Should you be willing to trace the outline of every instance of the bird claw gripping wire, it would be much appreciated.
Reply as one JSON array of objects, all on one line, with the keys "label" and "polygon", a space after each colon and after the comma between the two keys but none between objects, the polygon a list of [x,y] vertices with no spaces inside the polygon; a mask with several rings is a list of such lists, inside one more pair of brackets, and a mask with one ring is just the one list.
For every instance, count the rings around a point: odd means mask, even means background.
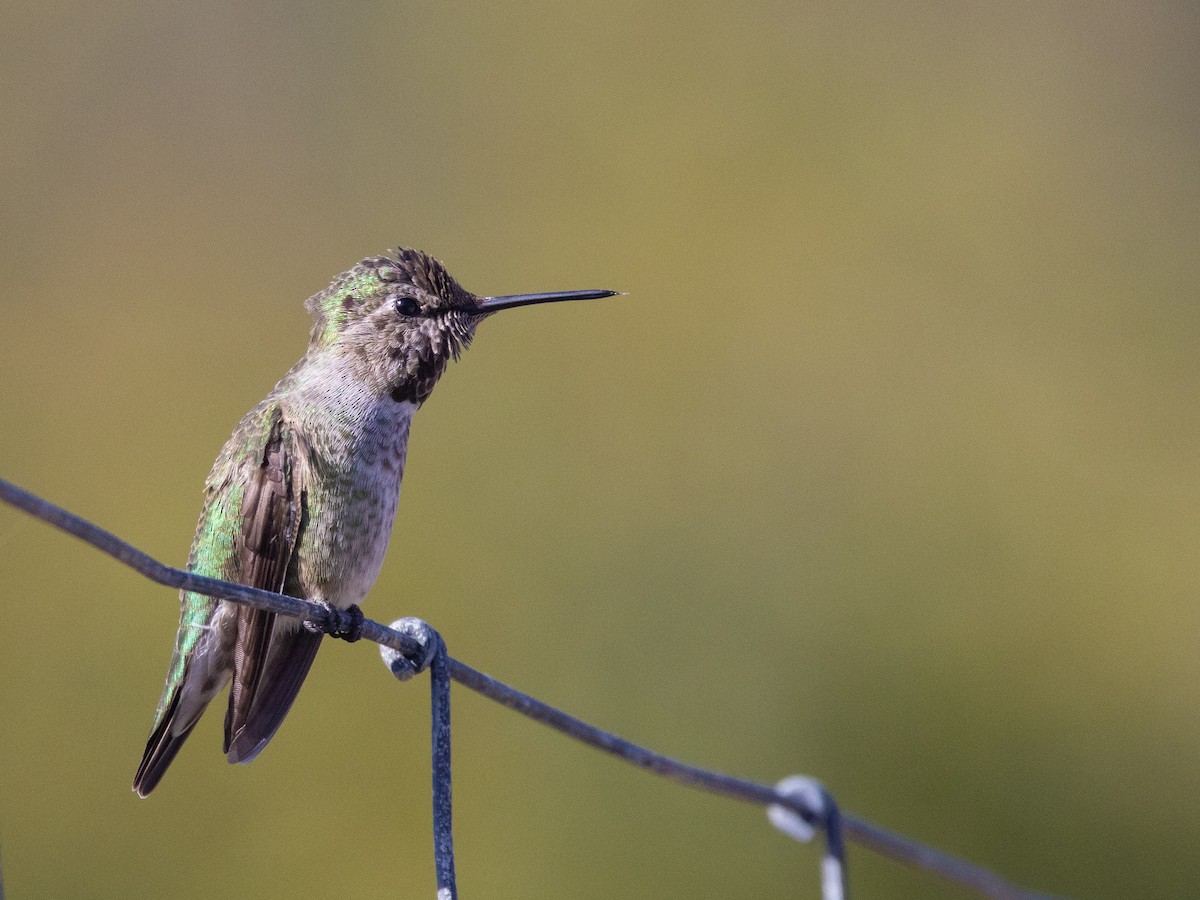
[{"label": "bird claw gripping wire", "polygon": [[400,680],[405,681],[424,671],[429,667],[442,644],[441,638],[435,630],[421,619],[412,617],[405,617],[392,622],[390,628],[412,638],[422,646],[422,654],[416,659],[411,659],[396,649],[380,644],[380,652],[384,662],[392,673]]},{"label": "bird claw gripping wire", "polygon": [[303,624],[308,631],[319,634],[323,633],[352,643],[358,641],[362,635],[364,615],[359,607],[353,604],[344,610],[339,609],[324,601],[317,601],[325,612],[321,620],[307,620]]},{"label": "bird claw gripping wire", "polygon": [[770,805],[767,810],[767,816],[772,825],[790,837],[801,842],[812,840],[817,826],[823,827],[826,834],[826,848],[822,863],[822,900],[844,900],[847,893],[844,845],[841,830],[841,819],[836,802],[820,782],[806,776],[790,776],[776,783],[776,791],[799,802],[805,813],[778,803]]}]

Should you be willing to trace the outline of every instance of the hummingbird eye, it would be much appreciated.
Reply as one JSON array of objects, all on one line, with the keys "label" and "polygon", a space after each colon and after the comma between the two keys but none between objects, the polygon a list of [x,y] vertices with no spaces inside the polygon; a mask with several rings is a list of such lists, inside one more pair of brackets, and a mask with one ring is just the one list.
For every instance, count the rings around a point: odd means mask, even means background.
[{"label": "hummingbird eye", "polygon": [[397,297],[394,303],[397,313],[402,316],[409,317],[414,317],[420,315],[421,311],[421,307],[419,303],[415,298],[407,296]]}]

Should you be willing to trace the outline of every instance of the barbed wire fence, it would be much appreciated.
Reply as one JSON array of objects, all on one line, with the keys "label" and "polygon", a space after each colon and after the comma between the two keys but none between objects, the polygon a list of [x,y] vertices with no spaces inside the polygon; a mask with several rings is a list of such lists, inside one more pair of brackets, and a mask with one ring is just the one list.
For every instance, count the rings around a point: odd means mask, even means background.
[{"label": "barbed wire fence", "polygon": [[[562,732],[575,739],[677,783],[767,807],[768,820],[784,834],[806,843],[820,830],[825,838],[820,874],[822,900],[844,900],[848,895],[845,843],[849,841],[902,864],[912,866],[996,900],[1052,900],[1052,895],[1026,890],[981,867],[840,810],[831,794],[816,779],[793,775],[772,786],[686,764],[602,730],[515,689],[451,657],[439,634],[420,619],[404,618],[387,626],[365,618],[360,636],[379,645],[386,666],[403,682],[428,669],[431,685],[434,860],[438,900],[458,898],[454,867],[452,820],[450,688],[452,680],[508,708]],[[348,616],[340,611],[292,597],[203,576],[166,565],[90,521],[0,478],[0,500],[85,542],[156,583],[301,619],[330,634],[346,629]]]}]

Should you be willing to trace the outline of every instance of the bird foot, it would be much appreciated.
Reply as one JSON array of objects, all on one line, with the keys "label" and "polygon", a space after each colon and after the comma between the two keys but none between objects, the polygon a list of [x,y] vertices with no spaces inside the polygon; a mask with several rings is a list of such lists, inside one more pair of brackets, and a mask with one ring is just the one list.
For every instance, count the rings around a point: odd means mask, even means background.
[{"label": "bird foot", "polygon": [[350,642],[355,642],[361,639],[365,617],[358,605],[354,604],[342,610],[325,601],[314,601],[325,609],[324,621],[308,620],[303,623],[305,628],[313,633],[324,634]]}]

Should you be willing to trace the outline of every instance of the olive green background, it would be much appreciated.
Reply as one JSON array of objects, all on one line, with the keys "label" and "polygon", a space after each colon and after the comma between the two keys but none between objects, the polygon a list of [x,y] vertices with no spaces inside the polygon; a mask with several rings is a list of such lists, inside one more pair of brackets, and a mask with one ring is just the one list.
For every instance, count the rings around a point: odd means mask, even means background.
[{"label": "olive green background", "polygon": [[[309,324],[301,302],[358,259],[398,243],[428,250],[477,293],[611,286],[628,298],[517,311],[489,321],[416,419],[401,510],[386,567],[364,608],[377,620],[417,614],[441,629],[454,655],[580,716],[683,759],[769,782],[797,771],[820,777],[848,810],[1046,891],[1084,897],[1195,897],[1200,790],[1200,360],[1199,14],[1194,4],[479,3],[201,3],[8,3],[0,15],[0,474],[101,523],[166,562],[184,561],[208,467],[233,426],[303,351]],[[432,897],[426,682],[395,683],[370,645],[327,645],[284,729],[253,766],[229,767],[220,755],[221,710],[210,713],[149,801],[129,793],[174,639],[177,599],[86,547],[10,510],[0,508],[0,850],[9,897]],[[818,897],[818,852],[776,834],[758,809],[659,782],[458,689],[454,703],[457,866],[464,896],[498,898]],[[963,897],[963,892],[852,847],[852,886],[860,897]]]}]

